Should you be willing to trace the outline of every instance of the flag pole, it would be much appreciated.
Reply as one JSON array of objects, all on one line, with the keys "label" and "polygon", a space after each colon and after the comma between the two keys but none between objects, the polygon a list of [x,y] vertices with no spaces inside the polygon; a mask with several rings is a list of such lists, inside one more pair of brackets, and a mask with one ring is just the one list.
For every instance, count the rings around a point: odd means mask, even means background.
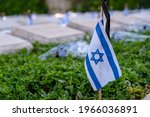
[{"label": "flag pole", "polygon": [[99,100],[102,100],[102,91],[103,90],[99,89]]},{"label": "flag pole", "polygon": [[101,7],[100,16],[102,19],[103,21],[104,13],[102,6]]},{"label": "flag pole", "polygon": [[[100,17],[103,21],[103,18],[104,14],[102,6],[101,7],[100,13]],[[103,90],[99,89],[99,100],[102,100],[102,91]]]}]

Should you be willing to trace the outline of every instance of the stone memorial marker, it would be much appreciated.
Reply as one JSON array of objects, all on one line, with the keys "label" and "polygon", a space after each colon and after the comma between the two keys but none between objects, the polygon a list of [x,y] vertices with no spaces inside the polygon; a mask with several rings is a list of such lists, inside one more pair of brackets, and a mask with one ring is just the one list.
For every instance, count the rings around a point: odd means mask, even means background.
[{"label": "stone memorial marker", "polygon": [[5,53],[15,52],[15,51],[25,48],[28,50],[32,49],[33,48],[31,44],[27,41],[19,38],[17,37],[11,36],[13,35],[4,34],[0,34],[0,54]]},{"label": "stone memorial marker", "polygon": [[[74,19],[72,19],[69,24],[68,26],[70,26],[70,27],[78,29],[84,31],[84,32],[93,33],[93,31],[97,21],[98,21],[98,18],[88,18],[90,19],[86,18],[85,19],[83,18],[78,18],[80,19],[76,18]],[[111,30],[116,31],[114,30],[118,30],[122,28],[123,28],[120,24],[113,22],[111,22]]]},{"label": "stone memorial marker", "polygon": [[146,11],[141,11],[143,12],[139,12],[132,14],[132,18],[133,17],[140,20],[144,23],[150,23],[150,12]]},{"label": "stone memorial marker", "polygon": [[0,30],[3,30],[10,29],[15,25],[17,24],[18,17],[8,16],[10,17],[3,16],[5,17],[0,17]]},{"label": "stone memorial marker", "polygon": [[54,24],[44,24],[40,25],[24,26],[17,26],[12,29],[12,34],[14,35],[25,39],[32,43],[37,41],[44,44],[47,43],[62,43],[67,42],[74,41],[76,40],[84,37],[85,33],[81,31],[67,27],[56,24],[52,23]]},{"label": "stone memorial marker", "polygon": [[126,25],[133,25],[142,23],[142,21],[141,20],[136,18],[131,15],[133,14],[125,15],[121,12],[114,12],[111,16],[112,23],[113,22],[115,22],[119,24]]}]

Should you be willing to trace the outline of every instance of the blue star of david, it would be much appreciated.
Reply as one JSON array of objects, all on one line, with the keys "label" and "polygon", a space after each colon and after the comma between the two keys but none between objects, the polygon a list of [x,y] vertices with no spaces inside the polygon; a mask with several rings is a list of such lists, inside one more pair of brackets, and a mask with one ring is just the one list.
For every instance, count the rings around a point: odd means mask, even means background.
[{"label": "blue star of david", "polygon": [[92,56],[90,60],[95,62],[96,66],[99,62],[104,62],[103,58],[102,58],[104,54],[105,53],[99,53],[101,52],[97,49],[95,52],[91,52]]}]

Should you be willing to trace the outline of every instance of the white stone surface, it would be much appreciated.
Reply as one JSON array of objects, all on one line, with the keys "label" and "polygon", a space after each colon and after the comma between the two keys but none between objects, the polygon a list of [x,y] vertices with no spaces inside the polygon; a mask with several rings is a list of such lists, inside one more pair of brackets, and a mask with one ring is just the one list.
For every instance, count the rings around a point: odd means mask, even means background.
[{"label": "white stone surface", "polygon": [[[69,26],[75,28],[86,32],[93,33],[93,31],[95,27],[95,26],[99,19],[97,18],[84,18],[86,19],[82,18],[83,19],[79,18],[80,19],[76,18],[75,19],[71,19],[70,24],[69,22]],[[121,24],[113,22],[111,22],[111,31],[119,30],[123,28],[123,26]]]},{"label": "white stone surface", "polygon": [[130,14],[126,16],[121,12],[114,12],[113,14],[112,12],[111,18],[112,22],[115,22],[119,24],[126,25],[134,25],[143,23],[144,22],[139,19],[135,17],[133,17],[133,14]]},{"label": "white stone surface", "polygon": [[55,24],[44,24],[40,25],[34,25],[30,26],[14,27],[12,30],[12,34],[19,37],[23,38],[33,43],[33,42],[37,41],[44,44],[45,43],[62,43],[76,40],[80,38],[83,38],[85,34],[84,33],[84,32],[74,29],[67,27],[62,26]]},{"label": "white stone surface", "polygon": [[[53,23],[57,23],[58,21],[58,19],[51,15],[40,15],[34,14],[33,13],[32,18],[33,25],[40,24]],[[22,17],[18,19],[17,23],[23,25],[28,25],[28,21],[29,23],[28,19],[29,20],[27,16],[22,16]]]},{"label": "white stone surface", "polygon": [[0,34],[0,54],[3,53],[7,53],[14,52],[21,49],[26,48],[28,50],[32,49],[33,48],[31,44],[25,40],[15,37],[11,35],[5,34]]},{"label": "white stone surface", "polygon": [[146,11],[141,11],[143,12],[139,12],[132,14],[132,18],[133,17],[140,20],[144,23],[150,23],[150,12]]},{"label": "white stone surface", "polygon": [[0,17],[0,30],[3,30],[10,29],[15,25],[16,25],[19,18],[18,16],[13,16],[5,17],[7,16],[3,17]]},{"label": "white stone surface", "polygon": [[96,19],[85,19],[81,18],[83,19],[79,18],[80,19],[76,18],[74,19],[72,19],[69,24],[68,26],[72,27],[73,28],[81,30],[85,32],[89,32],[92,33],[93,31],[97,21],[99,20],[95,18]]}]

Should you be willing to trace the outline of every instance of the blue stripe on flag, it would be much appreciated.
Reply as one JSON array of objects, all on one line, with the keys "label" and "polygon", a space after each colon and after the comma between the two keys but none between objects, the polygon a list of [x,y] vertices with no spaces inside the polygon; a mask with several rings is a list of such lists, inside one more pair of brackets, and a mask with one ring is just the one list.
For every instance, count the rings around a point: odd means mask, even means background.
[{"label": "blue stripe on flag", "polygon": [[98,79],[95,74],[89,60],[88,53],[86,56],[86,62],[87,68],[91,78],[92,78],[93,81],[95,85],[97,90],[101,88],[102,88],[102,87],[99,81],[98,80]]},{"label": "blue stripe on flag", "polygon": [[103,47],[107,57],[112,70],[116,80],[117,79],[119,78],[119,73],[116,65],[113,59],[113,57],[109,47],[106,41],[102,31],[99,25],[99,23],[97,23],[96,27],[96,31],[100,41]]}]

